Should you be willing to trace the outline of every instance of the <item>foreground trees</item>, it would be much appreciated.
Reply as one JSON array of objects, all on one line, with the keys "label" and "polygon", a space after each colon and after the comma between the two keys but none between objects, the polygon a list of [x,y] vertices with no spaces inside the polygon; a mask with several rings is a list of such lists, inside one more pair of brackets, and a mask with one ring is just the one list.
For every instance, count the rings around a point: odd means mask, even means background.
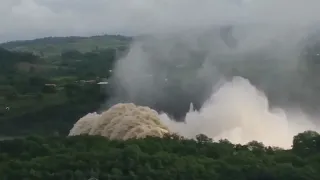
[{"label": "foreground trees", "polygon": [[[226,140],[215,142],[203,135],[199,135],[197,140],[187,140],[176,136],[167,136],[163,139],[150,137],[145,139],[124,141],[111,141],[101,137],[86,136],[68,137],[30,137],[23,139],[0,141],[0,179],[29,179],[35,180],[39,179],[82,180],[91,178],[104,179],[136,179],[157,180],[170,179],[175,180],[180,179],[241,180],[315,180],[320,178],[320,147],[311,145],[311,141],[319,145],[319,134],[312,132],[305,132],[295,136],[293,150],[283,150],[279,148],[266,147],[262,144],[254,141],[244,145],[235,145]],[[309,137],[317,137],[315,140]]]}]

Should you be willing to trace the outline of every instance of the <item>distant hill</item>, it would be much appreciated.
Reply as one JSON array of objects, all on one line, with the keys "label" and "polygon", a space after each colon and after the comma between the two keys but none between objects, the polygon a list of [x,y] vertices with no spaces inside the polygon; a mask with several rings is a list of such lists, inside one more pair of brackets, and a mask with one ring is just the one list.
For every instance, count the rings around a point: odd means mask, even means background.
[{"label": "distant hill", "polygon": [[76,50],[82,52],[88,52],[93,50],[110,48],[117,47],[127,46],[131,42],[132,38],[124,36],[116,35],[102,35],[100,36],[82,37],[78,36],[62,37],[48,37],[37,39],[31,40],[17,41],[13,41],[0,44],[0,47],[4,48],[8,50],[15,51],[31,52],[37,55],[42,56],[47,56],[45,57],[57,55],[64,51],[72,50]]}]

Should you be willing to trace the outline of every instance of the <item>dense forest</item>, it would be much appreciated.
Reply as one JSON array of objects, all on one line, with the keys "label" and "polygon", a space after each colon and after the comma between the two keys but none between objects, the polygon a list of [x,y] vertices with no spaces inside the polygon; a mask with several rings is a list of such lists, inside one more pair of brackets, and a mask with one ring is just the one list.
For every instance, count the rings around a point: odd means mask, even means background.
[{"label": "dense forest", "polygon": [[226,140],[214,142],[204,135],[199,134],[195,140],[190,140],[174,135],[168,135],[163,138],[132,139],[127,141],[111,141],[102,137],[88,136],[60,137],[40,137],[34,136],[21,139],[0,141],[0,178],[4,180],[26,179],[31,180],[57,179],[62,180],[85,180],[89,179],[110,180],[130,180],[134,179],[139,180],[143,179],[150,180],[183,180],[187,179],[218,180],[318,180],[320,176],[320,135],[314,132],[309,131],[295,135],[292,149],[286,150],[273,147],[266,147],[261,143],[254,141],[245,145],[233,144]]}]

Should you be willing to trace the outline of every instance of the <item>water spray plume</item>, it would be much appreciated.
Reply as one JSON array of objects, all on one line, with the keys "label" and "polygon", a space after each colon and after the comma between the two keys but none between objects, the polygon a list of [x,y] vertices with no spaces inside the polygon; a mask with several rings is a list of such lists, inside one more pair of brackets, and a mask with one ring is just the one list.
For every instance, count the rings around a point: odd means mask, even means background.
[{"label": "water spray plume", "polygon": [[279,108],[270,108],[267,98],[263,93],[257,89],[246,79],[239,77],[234,77],[231,81],[223,83],[212,95],[204,104],[199,111],[189,111],[186,116],[185,123],[175,123],[164,115],[162,115],[163,123],[167,125],[171,131],[192,139],[199,134],[204,134],[215,140],[227,139],[234,143],[239,143],[244,144],[254,140],[262,142],[266,145],[288,148],[292,145],[292,138],[297,134],[306,130],[316,130],[315,126],[304,114],[300,114],[296,112],[287,112]]},{"label": "water spray plume", "polygon": [[[291,146],[293,136],[305,130],[318,130],[317,121],[320,98],[317,91],[320,85],[315,77],[316,71],[311,71],[305,57],[305,46],[310,43],[314,44],[316,38],[309,38],[310,34],[318,31],[318,21],[317,14],[320,1],[312,0],[302,2],[297,0],[288,1],[280,0],[254,0],[238,3],[234,1],[216,0],[178,0],[174,1],[162,1],[158,5],[156,1],[148,1],[148,6],[143,9],[145,13],[152,12],[150,16],[144,15],[148,23],[155,24],[146,29],[147,35],[136,37],[126,55],[119,59],[115,65],[109,85],[113,88],[112,98],[106,103],[111,106],[120,102],[129,102],[135,104],[117,105],[99,115],[95,114],[90,114],[79,120],[69,134],[74,135],[84,133],[102,135],[109,138],[142,137],[146,134],[156,132],[157,136],[161,136],[163,132],[174,132],[189,138],[193,138],[198,134],[204,134],[216,140],[226,138],[235,143],[246,143],[253,140],[261,141],[266,145],[272,145],[287,148]],[[139,106],[147,106],[147,110]],[[154,11],[149,8],[154,7]]]},{"label": "water spray plume", "polygon": [[293,136],[305,130],[316,130],[314,125],[310,122],[306,116],[302,114],[286,112],[281,109],[270,108],[266,96],[260,91],[250,84],[249,80],[239,77],[235,77],[232,81],[226,82],[220,86],[204,104],[202,108],[198,111],[194,110],[191,104],[184,123],[175,121],[169,118],[168,114],[163,113],[159,115],[157,112],[147,107],[136,106],[133,104],[117,104],[101,114],[91,113],[85,116],[78,121],[71,130],[69,135],[78,135],[82,134],[97,135],[101,135],[111,139],[117,139],[142,138],[148,136],[153,136],[162,137],[167,133],[176,133],[188,138],[194,138],[199,134],[204,134],[215,140],[227,139],[234,143],[247,143],[254,140],[262,142],[266,145],[290,148]]},{"label": "water spray plume", "polygon": [[95,113],[86,115],[78,121],[70,131],[69,135],[71,136],[84,134],[93,135],[98,135],[106,137],[110,139],[117,139],[124,140],[132,138],[143,138],[149,136],[163,137],[163,135],[169,132],[167,128],[163,125],[161,123],[157,112],[147,107],[137,106],[131,103],[126,104],[117,104],[101,114],[97,114]]}]

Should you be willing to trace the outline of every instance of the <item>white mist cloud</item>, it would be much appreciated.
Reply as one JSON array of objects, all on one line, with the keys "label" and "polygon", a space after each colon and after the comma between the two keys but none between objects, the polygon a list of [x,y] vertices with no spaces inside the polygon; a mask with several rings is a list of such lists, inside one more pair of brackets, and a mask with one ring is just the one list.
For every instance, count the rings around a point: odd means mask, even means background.
[{"label": "white mist cloud", "polygon": [[[148,10],[152,7],[158,7],[146,18],[142,18],[141,22],[150,17],[148,29],[151,35],[133,43],[128,54],[117,62],[114,72],[116,94],[122,100],[149,106],[174,116],[177,111],[187,113],[183,123],[175,123],[163,113],[161,117],[171,130],[188,137],[193,137],[197,134],[203,133],[213,138],[227,138],[234,142],[243,143],[253,140],[257,140],[269,145],[275,145],[283,147],[290,147],[293,136],[302,131],[310,129],[317,129],[312,123],[310,116],[302,113],[299,106],[308,109],[319,105],[318,96],[314,85],[317,80],[313,78],[306,78],[305,74],[310,73],[300,69],[305,63],[301,56],[303,50],[305,38],[312,30],[316,30],[318,19],[315,15],[320,1],[307,0],[303,2],[296,0],[254,0],[241,3],[226,0],[180,1],[171,1],[149,1]],[[227,24],[234,25],[234,35],[238,41],[238,45],[230,49],[222,40],[219,27]],[[199,108],[199,112],[186,112],[191,101]],[[211,88],[216,87],[220,80],[226,78],[232,81],[225,81],[216,91]],[[191,67],[177,68],[182,64]],[[231,79],[235,75],[240,77]],[[174,31],[178,33],[167,33]],[[296,110],[287,110],[292,108]]]},{"label": "white mist cloud", "polygon": [[[139,39],[133,43],[127,55],[117,62],[114,73],[115,89],[119,99],[149,106],[164,112],[160,117],[170,130],[187,137],[193,137],[199,133],[203,133],[215,139],[226,138],[237,143],[245,143],[252,140],[261,141],[267,145],[274,145],[288,148],[291,144],[293,136],[305,130],[318,130],[311,118],[300,111],[299,107],[291,101],[299,96],[304,98],[297,103],[310,107],[319,96],[305,91],[313,90],[314,79],[304,79],[300,69],[301,40],[310,33],[309,28],[317,26],[320,1],[312,0],[255,0],[247,1],[225,0],[113,0],[87,1],[68,1],[68,7],[58,8],[64,2],[47,0],[37,4],[50,8],[51,12],[46,14],[51,18],[59,18],[63,13],[68,14],[62,22],[56,21],[55,29],[59,28],[58,24],[63,22],[67,24],[62,32],[67,33],[71,27],[77,27],[79,33],[99,31],[129,33],[133,34],[146,33],[152,34],[143,39]],[[229,48],[222,42],[218,27],[228,24],[236,25],[234,34],[239,43],[236,48]],[[176,111],[183,111],[187,114],[182,124],[172,121],[165,113],[172,114]],[[198,111],[189,111],[180,107],[187,106],[194,101],[200,107]],[[269,101],[269,94],[282,103],[276,106]],[[177,67],[181,65],[191,66],[183,69]],[[96,5],[100,6],[93,12],[92,10]],[[225,77],[232,79],[221,82]],[[234,74],[241,77],[231,78]],[[309,85],[305,85],[304,80],[308,81]],[[266,91],[268,95],[264,95],[262,91]]]},{"label": "white mist cloud", "polygon": [[217,88],[199,111],[189,111],[185,119],[185,123],[175,123],[168,118],[165,114],[160,115],[164,123],[168,126],[170,130],[186,137],[193,138],[200,133],[204,134],[217,141],[221,139],[227,139],[234,143],[239,143],[244,144],[254,140],[256,140],[270,146],[276,146],[284,148],[290,148],[292,144],[293,136],[306,130],[319,130],[316,127],[305,114],[293,111],[285,111],[279,108],[270,108],[267,97],[262,92],[257,89],[247,80],[239,77],[235,77],[231,81],[223,83],[222,85]]}]

